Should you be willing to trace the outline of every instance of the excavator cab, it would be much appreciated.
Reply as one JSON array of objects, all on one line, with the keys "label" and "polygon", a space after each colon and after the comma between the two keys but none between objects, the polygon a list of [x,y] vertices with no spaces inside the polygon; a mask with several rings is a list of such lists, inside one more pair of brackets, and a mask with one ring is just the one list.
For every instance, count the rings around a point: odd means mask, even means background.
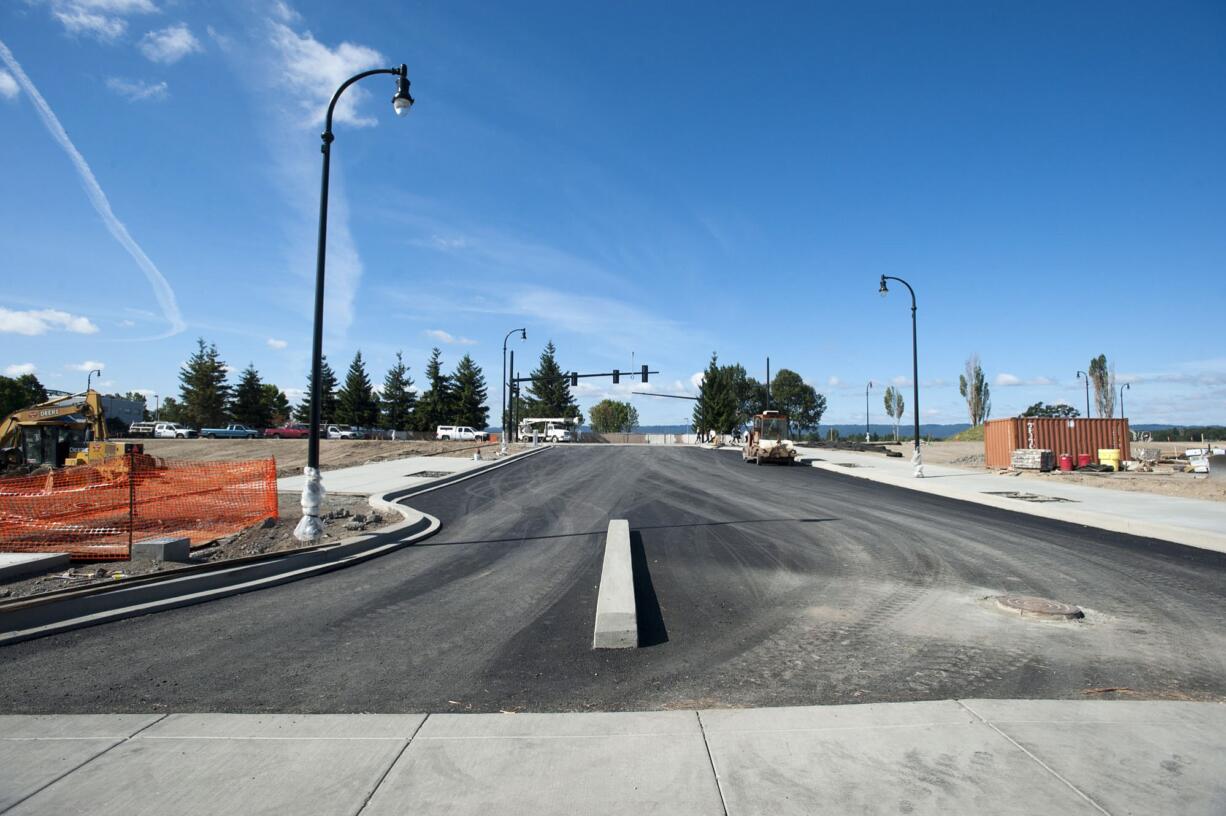
[{"label": "excavator cab", "polygon": [[82,394],[67,395],[15,412],[0,422],[0,452],[3,465],[10,467],[33,466],[59,467],[90,462],[89,450],[91,442],[106,440],[107,436],[101,399],[97,392],[91,390]]}]

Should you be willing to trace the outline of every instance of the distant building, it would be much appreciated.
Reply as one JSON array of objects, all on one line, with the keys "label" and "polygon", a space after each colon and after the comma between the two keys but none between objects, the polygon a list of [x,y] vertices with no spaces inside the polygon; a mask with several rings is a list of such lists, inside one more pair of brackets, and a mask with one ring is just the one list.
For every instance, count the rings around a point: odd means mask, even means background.
[{"label": "distant building", "polygon": [[139,401],[105,395],[101,397],[104,412],[109,424],[120,426],[126,430],[133,422],[143,421],[144,417],[145,403]]}]

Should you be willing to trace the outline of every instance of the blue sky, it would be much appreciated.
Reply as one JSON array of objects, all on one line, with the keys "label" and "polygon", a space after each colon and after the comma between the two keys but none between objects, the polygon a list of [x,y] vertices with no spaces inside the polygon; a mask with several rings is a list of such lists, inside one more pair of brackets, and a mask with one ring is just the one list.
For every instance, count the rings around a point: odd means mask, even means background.
[{"label": "blue sky", "polygon": [[[34,370],[51,388],[83,388],[87,364],[103,364],[105,389],[177,393],[177,369],[202,335],[237,369],[251,362],[297,400],[308,368],[322,110],[335,85],[355,71],[407,62],[417,106],[402,120],[391,114],[391,78],[369,78],[349,93],[338,116],[334,149],[326,351],[340,372],[360,347],[378,382],[400,348],[417,378],[435,343],[449,367],[467,351],[485,368],[495,406],[504,333],[526,324],[528,342],[512,341],[524,373],[551,338],[564,368],[594,371],[646,362],[662,372],[650,389],[691,394],[712,350],[762,376],[765,360],[797,370],[829,398],[826,422],[862,421],[864,382],[910,383],[909,303],[900,288],[882,301],[876,283],[882,272],[907,278],[919,292],[922,418],[928,423],[966,420],[956,381],[967,355],[978,352],[993,383],[993,416],[1010,416],[1036,400],[1084,403],[1075,372],[1100,352],[1114,360],[1134,422],[1226,422],[1226,348],[1217,329],[1226,299],[1226,4],[1208,3],[907,3],[834,4],[277,2],[264,0],[8,0],[0,19],[0,147],[6,160],[0,187],[0,371]],[[645,424],[684,421],[688,402],[634,397]],[[578,390],[583,406],[640,388],[586,382]],[[884,421],[876,388],[873,421]]]}]

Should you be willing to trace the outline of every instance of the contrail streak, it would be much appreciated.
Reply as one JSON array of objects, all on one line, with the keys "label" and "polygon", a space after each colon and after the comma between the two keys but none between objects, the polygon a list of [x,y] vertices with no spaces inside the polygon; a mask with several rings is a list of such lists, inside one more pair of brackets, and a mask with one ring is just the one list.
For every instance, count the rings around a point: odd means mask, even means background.
[{"label": "contrail streak", "polygon": [[155,296],[170,327],[169,331],[159,337],[166,337],[180,333],[186,328],[173,291],[166,279],[112,211],[109,201],[82,155],[77,149],[56,116],[3,41],[0,41],[0,57],[33,102],[45,126],[74,164],[90,201],[112,235],[129,254],[144,273],[153,289]]}]

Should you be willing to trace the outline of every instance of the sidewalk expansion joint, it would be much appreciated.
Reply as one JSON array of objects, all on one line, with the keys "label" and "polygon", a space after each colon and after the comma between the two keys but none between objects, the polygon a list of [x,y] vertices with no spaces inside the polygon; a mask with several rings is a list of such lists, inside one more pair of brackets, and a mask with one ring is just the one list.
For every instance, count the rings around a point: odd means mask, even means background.
[{"label": "sidewalk expansion joint", "polygon": [[1033,761],[1083,799],[1093,807],[1106,816],[1113,815],[1099,803],[1069,780],[1056,771],[1041,759],[993,723],[989,721],[961,700],[956,700],[957,704],[966,710],[979,721],[990,728],[1017,748]]},{"label": "sidewalk expansion joint", "polygon": [[376,782],[372,789],[353,816],[359,816],[368,806],[376,793],[392,770],[398,763],[414,739],[431,715],[427,714],[413,731]]},{"label": "sidewalk expansion joint", "polygon": [[170,713],[164,713],[151,722],[124,738],[118,741],[61,774],[22,798],[0,811],[0,815],[9,811],[69,776],[115,748],[126,743],[145,731],[168,717]]},{"label": "sidewalk expansion joint", "polygon": [[728,816],[729,812],[727,803],[718,771],[715,765],[705,730],[700,711],[695,710],[696,719],[697,719],[704,745],[705,750],[721,802],[721,806],[724,816]]}]

